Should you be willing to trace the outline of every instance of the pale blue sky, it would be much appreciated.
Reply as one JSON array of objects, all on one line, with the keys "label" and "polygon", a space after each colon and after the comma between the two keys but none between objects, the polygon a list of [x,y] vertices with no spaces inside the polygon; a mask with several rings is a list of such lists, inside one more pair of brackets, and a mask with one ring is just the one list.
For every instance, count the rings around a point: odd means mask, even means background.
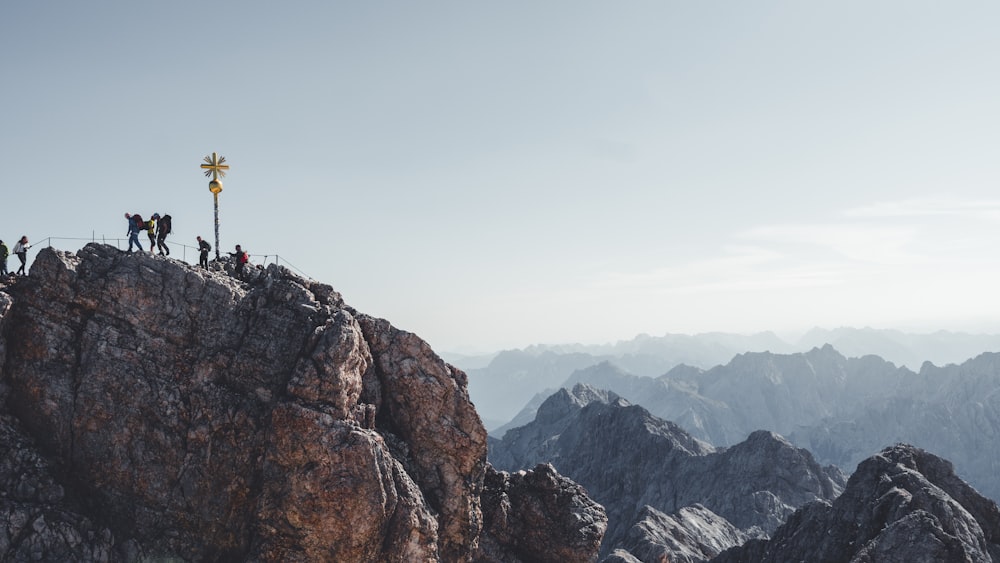
[{"label": "pale blue sky", "polygon": [[1000,332],[1000,111],[1000,3],[984,1],[689,2],[106,2],[11,1],[0,3],[0,187],[0,238],[117,236],[125,232],[124,212],[169,212],[175,219],[174,243],[212,236],[212,201],[198,164],[215,150],[232,164],[221,198],[222,247],[241,243],[254,254],[279,254],[307,275],[335,286],[353,306],[421,335],[439,351],[488,350],[539,343],[604,342],[670,332],[795,330],[841,325]]}]

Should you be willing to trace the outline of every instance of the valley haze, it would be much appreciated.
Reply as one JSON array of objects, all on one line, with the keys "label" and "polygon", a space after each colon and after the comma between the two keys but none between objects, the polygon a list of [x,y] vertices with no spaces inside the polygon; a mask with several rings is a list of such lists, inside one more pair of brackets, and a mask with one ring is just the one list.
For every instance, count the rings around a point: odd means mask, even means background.
[{"label": "valley haze", "polygon": [[879,449],[904,441],[952,460],[961,476],[991,498],[1000,498],[1000,481],[995,476],[1000,460],[1000,354],[1000,337],[943,332],[916,334],[884,330],[842,328],[831,331],[814,329],[792,344],[767,333],[748,336],[718,333],[637,338],[603,346],[539,346],[500,352],[481,367],[468,367],[470,396],[492,437],[503,438],[510,431],[532,423],[541,404],[558,390],[584,384],[609,391],[648,410],[654,415],[679,425],[695,438],[718,447],[729,447],[758,430],[772,431],[811,451],[821,463],[836,465],[846,472]]}]

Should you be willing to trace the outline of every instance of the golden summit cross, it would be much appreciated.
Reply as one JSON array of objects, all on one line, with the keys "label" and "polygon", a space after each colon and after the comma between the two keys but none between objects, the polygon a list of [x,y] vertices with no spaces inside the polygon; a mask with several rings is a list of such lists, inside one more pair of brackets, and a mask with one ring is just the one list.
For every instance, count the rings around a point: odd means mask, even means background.
[{"label": "golden summit cross", "polygon": [[206,156],[204,160],[206,164],[200,164],[201,168],[205,170],[205,176],[212,176],[213,180],[218,180],[219,177],[225,177],[225,172],[229,169],[229,165],[225,164],[226,160],[225,157],[219,157],[214,151],[210,156]]}]

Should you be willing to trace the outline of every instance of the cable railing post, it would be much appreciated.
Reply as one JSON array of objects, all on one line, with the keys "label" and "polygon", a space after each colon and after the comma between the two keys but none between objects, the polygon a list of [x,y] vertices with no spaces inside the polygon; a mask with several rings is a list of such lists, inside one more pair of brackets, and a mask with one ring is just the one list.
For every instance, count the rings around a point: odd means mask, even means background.
[{"label": "cable railing post", "polygon": [[[123,242],[127,242],[128,239],[114,238],[108,239],[106,234],[102,234],[99,240],[97,237],[96,231],[92,231],[89,242],[96,243],[100,240],[101,244],[109,245],[113,244],[121,252]],[[42,239],[38,244],[45,245],[49,248],[53,248],[53,242],[58,240],[79,241],[89,241],[84,237],[80,238],[66,237],[54,237],[50,236]],[[177,243],[182,249],[182,261],[187,263],[187,249],[200,252],[200,248],[181,243]],[[281,266],[280,255],[276,254],[273,255],[265,254],[260,255],[263,259],[262,267],[266,268],[268,259],[273,256],[275,266]],[[308,279],[313,279],[297,268],[286,259],[284,268],[294,272]]]}]

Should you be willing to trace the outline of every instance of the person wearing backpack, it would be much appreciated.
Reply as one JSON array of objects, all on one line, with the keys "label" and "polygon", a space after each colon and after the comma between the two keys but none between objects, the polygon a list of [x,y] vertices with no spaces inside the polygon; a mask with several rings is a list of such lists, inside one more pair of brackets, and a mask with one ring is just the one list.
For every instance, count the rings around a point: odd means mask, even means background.
[{"label": "person wearing backpack", "polygon": [[154,213],[149,221],[143,222],[140,227],[147,231],[147,234],[150,241],[150,253],[153,253],[155,249],[156,239],[156,219],[158,219],[158,214]]},{"label": "person wearing backpack", "polygon": [[212,247],[208,241],[204,240],[199,236],[197,236],[198,245],[199,251],[200,249],[199,264],[200,266],[206,269],[208,268],[208,254]]},{"label": "person wearing backpack", "polygon": [[128,223],[128,231],[127,235],[129,238],[128,254],[132,252],[133,243],[141,252],[143,250],[140,241],[139,243],[138,235],[141,229],[140,224],[142,224],[142,218],[138,215],[132,215],[128,213],[124,213]]},{"label": "person wearing backpack", "polygon": [[0,240],[0,275],[5,276],[9,274],[7,267],[7,259],[9,255],[9,250],[2,240]]},{"label": "person wearing backpack", "polygon": [[235,247],[236,253],[229,253],[235,260],[234,270],[236,277],[242,279],[243,272],[245,264],[249,262],[248,254],[242,250],[241,245],[237,244]]},{"label": "person wearing backpack", "polygon": [[160,255],[169,255],[169,249],[165,243],[165,238],[171,231],[172,226],[171,224],[172,218],[168,213],[162,217],[156,212],[153,217],[156,219],[156,242]]},{"label": "person wearing backpack", "polygon": [[21,265],[17,272],[20,275],[26,275],[26,255],[27,251],[31,246],[28,242],[28,236],[22,236],[20,240],[15,245],[12,252],[17,255],[21,263]]}]

